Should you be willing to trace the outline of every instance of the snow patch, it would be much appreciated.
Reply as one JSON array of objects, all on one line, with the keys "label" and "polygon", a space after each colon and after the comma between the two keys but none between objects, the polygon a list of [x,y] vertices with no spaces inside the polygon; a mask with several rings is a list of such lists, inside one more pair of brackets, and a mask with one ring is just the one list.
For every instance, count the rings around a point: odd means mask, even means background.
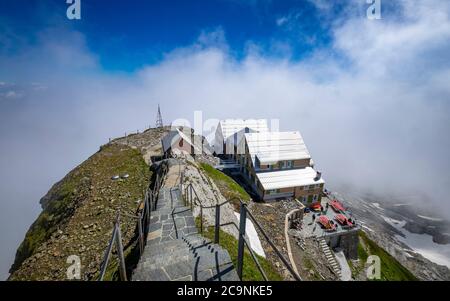
[{"label": "snow patch", "polygon": [[423,219],[429,220],[431,221],[442,222],[443,220],[444,219],[430,217],[421,215],[416,215],[419,217]]},{"label": "snow patch", "polygon": [[409,246],[413,251],[420,254],[427,259],[440,265],[446,266],[450,268],[450,245],[441,245],[434,243],[431,236],[427,234],[420,234],[412,233],[404,229],[403,227],[406,223],[406,221],[399,221],[388,217],[382,216],[383,219],[398,230],[402,232],[405,237],[399,235],[395,235],[395,238]]},{"label": "snow patch", "polygon": [[[251,220],[247,218],[246,221],[246,228],[245,230],[248,237],[250,246],[255,253],[265,258],[266,258],[264,251],[259,238],[256,230]],[[236,212],[235,211],[235,215],[239,222],[240,218],[240,214]]]},{"label": "snow patch", "polygon": [[379,203],[375,202],[370,204],[372,205],[372,206],[380,210],[384,210],[385,209],[381,207]]},{"label": "snow patch", "polygon": [[397,228],[400,227],[403,229],[403,225],[404,227],[406,223],[407,222],[403,220],[403,221],[398,220],[388,217],[381,215],[382,218],[389,224]]}]

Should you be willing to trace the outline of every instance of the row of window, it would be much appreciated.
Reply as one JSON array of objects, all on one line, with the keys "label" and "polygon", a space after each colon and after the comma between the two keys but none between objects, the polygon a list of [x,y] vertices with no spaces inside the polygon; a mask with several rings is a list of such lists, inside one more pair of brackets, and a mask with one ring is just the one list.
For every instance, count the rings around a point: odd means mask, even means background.
[{"label": "row of window", "polygon": [[279,169],[289,169],[294,167],[294,161],[290,160],[288,161],[281,161],[276,164],[270,165],[268,165],[268,169],[270,170]]},{"label": "row of window", "polygon": [[311,198],[310,198],[307,196],[300,197],[300,201],[303,203],[310,203],[318,201],[319,197],[319,196],[320,195],[316,194]]},{"label": "row of window", "polygon": [[303,190],[312,190],[317,189],[321,187],[321,184],[316,184],[312,185],[309,185],[303,186]]},{"label": "row of window", "polygon": [[[281,193],[281,190],[279,189],[271,189],[273,190],[269,190],[268,189],[267,194],[277,194]],[[319,197],[318,193],[317,195],[316,193],[313,197],[313,202],[317,201],[317,200]],[[302,202],[307,200],[308,196],[304,196],[300,198]]]}]

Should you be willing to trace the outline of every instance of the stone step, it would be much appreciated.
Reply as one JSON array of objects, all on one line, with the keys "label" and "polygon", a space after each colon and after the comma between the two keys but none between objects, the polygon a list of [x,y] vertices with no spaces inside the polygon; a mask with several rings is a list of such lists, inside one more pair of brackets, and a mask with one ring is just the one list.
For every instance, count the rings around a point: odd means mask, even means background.
[{"label": "stone step", "polygon": [[184,256],[180,256],[176,257],[156,259],[153,261],[143,261],[142,265],[144,269],[154,269],[163,268],[168,266],[177,264],[181,262],[190,262],[192,257],[190,255],[186,255]]},{"label": "stone step", "polygon": [[185,245],[178,245],[171,248],[150,249],[145,249],[141,257],[145,260],[153,258],[158,258],[172,256],[179,256],[188,255],[192,252],[190,248]]},{"label": "stone step", "polygon": [[161,268],[156,268],[158,269],[146,269],[140,270],[133,274],[132,280],[135,281],[169,281],[171,280],[165,271]]},{"label": "stone step", "polygon": [[191,209],[186,207],[179,187],[160,189],[156,206],[156,210],[151,212],[151,217],[147,244],[137,266],[132,275],[132,280],[156,280],[186,281],[195,280],[239,280],[228,252],[219,246],[214,244],[209,240],[199,235]]},{"label": "stone step", "polygon": [[211,242],[210,240],[205,238],[198,234],[192,234],[190,235],[185,236],[182,238],[189,246],[193,247],[197,247],[201,245],[208,244],[212,243]]}]

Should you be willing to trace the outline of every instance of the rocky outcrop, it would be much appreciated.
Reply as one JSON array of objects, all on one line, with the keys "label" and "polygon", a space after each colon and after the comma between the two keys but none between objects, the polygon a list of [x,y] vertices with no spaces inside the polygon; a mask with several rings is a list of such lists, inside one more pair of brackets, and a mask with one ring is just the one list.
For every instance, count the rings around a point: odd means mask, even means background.
[{"label": "rocky outcrop", "polygon": [[[248,207],[250,211],[264,230],[265,232],[278,249],[283,255],[285,259],[289,259],[289,253],[287,247],[285,232],[285,218],[287,214],[293,210],[301,208],[299,203],[287,200],[269,203],[261,203],[251,202]],[[265,239],[261,240],[261,241],[266,257],[274,266],[280,274],[286,280],[292,280],[293,278],[283,264],[272,248]],[[263,236],[259,233],[259,237]]]},{"label": "rocky outcrop", "polygon": [[112,144],[116,144],[125,145],[139,150],[143,157],[146,163],[150,165],[153,161],[152,158],[155,157],[159,158],[162,154],[162,149],[161,140],[170,130],[170,126],[166,126],[161,128],[151,128],[141,133],[136,133],[127,135],[127,136],[115,139],[110,142]]},{"label": "rocky outcrop", "polygon": [[[183,169],[184,175],[184,184],[187,185],[192,184],[198,196],[199,201],[204,207],[213,206],[217,204],[221,204],[227,201],[215,184],[213,180],[203,173],[197,162],[189,156],[184,159],[185,164]],[[229,203],[221,206],[220,224],[230,224],[239,225],[238,221],[234,213],[233,205]],[[205,209],[203,212],[203,219],[207,225],[214,225],[215,217],[215,209]],[[239,234],[236,226],[230,225],[227,225],[220,228],[238,239]],[[200,214],[200,210],[198,206],[193,209],[193,215],[197,218]]]}]

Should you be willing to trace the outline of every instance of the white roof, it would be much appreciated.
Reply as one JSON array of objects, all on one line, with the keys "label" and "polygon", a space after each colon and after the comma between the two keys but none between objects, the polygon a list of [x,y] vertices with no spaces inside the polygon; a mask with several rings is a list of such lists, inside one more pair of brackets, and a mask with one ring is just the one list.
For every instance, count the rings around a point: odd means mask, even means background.
[{"label": "white roof", "polygon": [[[246,132],[246,128],[245,128],[236,132],[230,136],[226,139],[226,144],[230,146],[237,145],[238,145],[245,136]],[[248,128],[248,132],[246,133],[252,133],[257,132],[257,131],[250,128]]]},{"label": "white roof", "polygon": [[292,132],[274,132],[252,133],[245,134],[246,139],[250,154],[254,163],[255,157],[259,159],[261,164],[267,164],[274,163],[281,160],[289,160],[310,159],[311,157],[301,136],[299,131]]},{"label": "white roof", "polygon": [[248,128],[258,132],[267,132],[269,131],[266,119],[250,119],[246,120],[240,119],[225,119],[227,120],[222,120],[218,123],[222,130],[223,139],[225,140],[231,136],[235,133],[248,127]]},{"label": "white roof", "polygon": [[322,177],[316,181],[314,179],[318,173],[314,169],[310,167],[305,167],[307,168],[285,170],[270,172],[265,172],[257,173],[257,176],[265,191],[274,189],[287,188],[325,183]]}]

